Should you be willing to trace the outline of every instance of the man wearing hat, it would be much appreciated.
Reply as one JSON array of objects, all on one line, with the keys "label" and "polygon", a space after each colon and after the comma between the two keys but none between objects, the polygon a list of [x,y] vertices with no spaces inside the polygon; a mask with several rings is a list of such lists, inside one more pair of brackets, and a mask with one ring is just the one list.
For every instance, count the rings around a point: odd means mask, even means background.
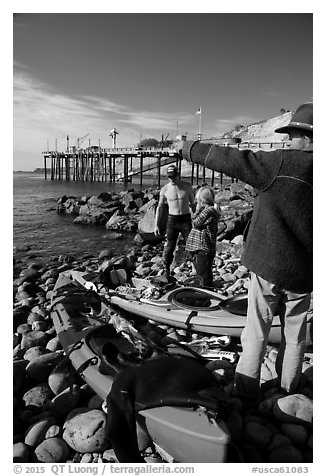
[{"label": "man wearing hat", "polygon": [[306,329],[307,315],[311,300],[313,269],[313,242],[312,238],[313,202],[312,178],[313,174],[313,103],[305,103],[298,107],[289,124],[274,131],[288,134],[289,138],[288,148],[269,151],[240,150],[236,148],[218,146],[197,141],[193,142],[183,142],[181,155],[189,161],[196,163],[238,179],[253,186],[257,193],[254,204],[252,219],[248,230],[244,234],[244,249],[241,262],[252,272],[248,294],[248,308],[246,325],[241,337],[243,351],[236,370],[235,379],[236,393],[247,401],[248,406],[256,406],[260,397],[260,377],[261,367],[267,347],[268,337],[274,314],[279,313],[282,327],[282,338],[276,361],[276,367],[280,388],[286,393],[295,393],[298,389],[306,343]]},{"label": "man wearing hat", "polygon": [[179,234],[180,232],[185,242],[192,227],[191,219],[190,208],[194,211],[195,207],[195,201],[193,189],[190,183],[181,180],[179,176],[179,169],[173,164],[168,166],[167,171],[168,183],[162,187],[156,212],[154,233],[159,234],[158,222],[159,216],[164,203],[168,203],[168,217],[166,229],[166,242],[163,256],[166,276],[169,281],[171,279],[170,270]]}]

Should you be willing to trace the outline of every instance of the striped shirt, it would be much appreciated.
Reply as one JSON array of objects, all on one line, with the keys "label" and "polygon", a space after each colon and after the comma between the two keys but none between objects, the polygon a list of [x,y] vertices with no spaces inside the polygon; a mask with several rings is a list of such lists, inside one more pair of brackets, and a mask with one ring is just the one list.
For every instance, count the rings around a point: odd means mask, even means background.
[{"label": "striped shirt", "polygon": [[191,252],[198,251],[205,251],[216,254],[216,240],[218,228],[218,222],[221,214],[212,206],[205,206],[195,212],[192,218],[192,228],[188,237],[186,245],[186,250]]}]

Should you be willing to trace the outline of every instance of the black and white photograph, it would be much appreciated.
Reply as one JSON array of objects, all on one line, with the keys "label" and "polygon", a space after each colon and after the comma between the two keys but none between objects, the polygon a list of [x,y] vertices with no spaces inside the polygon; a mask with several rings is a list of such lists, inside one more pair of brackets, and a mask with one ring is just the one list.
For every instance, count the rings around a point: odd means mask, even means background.
[{"label": "black and white photograph", "polygon": [[117,468],[133,469],[129,472],[179,472],[202,475],[219,462],[242,472],[310,472],[315,461],[313,449],[313,210],[313,7],[295,11],[185,11],[181,8],[146,11],[140,3],[139,10],[85,11],[16,8],[12,12],[13,71],[12,78],[13,157],[12,162],[12,223],[13,269],[13,355],[13,419],[13,450],[6,455],[18,475],[29,472],[111,474]]}]

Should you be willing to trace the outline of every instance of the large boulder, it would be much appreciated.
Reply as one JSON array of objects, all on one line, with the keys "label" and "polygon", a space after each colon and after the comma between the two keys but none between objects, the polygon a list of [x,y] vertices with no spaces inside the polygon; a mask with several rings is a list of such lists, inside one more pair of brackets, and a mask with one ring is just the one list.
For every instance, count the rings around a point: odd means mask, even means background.
[{"label": "large boulder", "polygon": [[43,383],[33,387],[26,392],[23,397],[26,407],[35,408],[40,410],[40,409],[44,410],[48,408],[50,402],[54,395],[47,383]]},{"label": "large boulder", "polygon": [[313,401],[304,395],[300,394],[295,394],[287,396],[276,401],[273,407],[273,411],[274,415],[279,422],[290,423],[305,424],[311,425],[313,417]]},{"label": "large boulder", "polygon": [[50,278],[54,278],[56,279],[58,277],[59,273],[57,269],[58,268],[49,268],[51,269],[47,269],[41,276],[41,280],[45,282],[46,280]]},{"label": "large boulder", "polygon": [[40,420],[31,425],[27,430],[25,434],[25,444],[31,447],[34,447],[40,444],[45,438],[47,431],[51,426],[55,424],[55,420],[51,417],[49,417]]},{"label": "large boulder", "polygon": [[20,307],[13,310],[13,332],[16,332],[18,327],[21,325],[26,324],[26,320],[29,312],[29,307],[27,306],[20,306]]},{"label": "large boulder", "polygon": [[138,232],[143,233],[152,233],[154,230],[155,223],[156,207],[156,201],[151,201],[153,202],[148,202],[146,211],[145,212],[142,216],[138,222]]},{"label": "large boulder", "polygon": [[138,245],[143,246],[147,244],[156,245],[160,243],[165,239],[164,235],[155,235],[153,232],[149,233],[145,233],[141,232],[143,233],[137,233],[134,238],[134,242]]},{"label": "large boulder", "polygon": [[80,206],[79,201],[74,197],[70,197],[64,202],[65,213],[73,215],[78,215]]},{"label": "large boulder", "polygon": [[101,192],[98,196],[98,198],[102,201],[106,203],[110,201],[111,201],[111,195],[109,193],[105,192]]},{"label": "large boulder", "polygon": [[20,285],[25,282],[34,282],[38,279],[40,275],[39,271],[33,268],[27,268],[23,270],[22,270],[20,274],[20,278],[16,281],[17,285]]},{"label": "large boulder", "polygon": [[43,382],[47,380],[49,376],[52,371],[60,361],[64,358],[62,354],[54,352],[51,352],[37,357],[30,361],[26,368],[26,372],[30,377],[39,382]]},{"label": "large boulder", "polygon": [[121,198],[120,202],[126,207],[128,207],[129,206],[131,202],[133,202],[135,194],[133,193],[135,192],[125,192]]},{"label": "large boulder", "polygon": [[124,225],[128,223],[128,217],[124,215],[121,215],[121,214],[120,210],[116,210],[115,212],[106,223],[105,228],[108,229],[122,229]]},{"label": "large boulder", "polygon": [[46,346],[46,350],[50,352],[55,352],[62,349],[62,346],[58,337],[59,336],[54,336],[53,338],[49,340]]},{"label": "large boulder", "polygon": [[22,357],[26,360],[31,361],[40,357],[41,356],[45,355],[50,353],[50,351],[43,347],[37,346],[33,347],[31,347],[24,352],[24,357]]},{"label": "large boulder", "polygon": [[25,385],[26,379],[26,365],[29,363],[23,360],[18,360],[13,362],[13,391],[14,395],[16,395],[21,394],[19,393],[23,391]]},{"label": "large boulder", "polygon": [[39,346],[40,347],[45,347],[47,342],[47,335],[42,331],[34,331],[32,330],[22,336],[21,347],[22,349],[26,350],[30,348]]},{"label": "large boulder", "polygon": [[109,258],[109,259],[113,257],[114,254],[112,250],[110,249],[103,249],[100,253],[98,257],[99,260],[101,260]]},{"label": "large boulder", "polygon": [[106,416],[103,411],[95,409],[82,413],[80,413],[66,421],[64,425],[64,429],[63,438],[70,447],[76,451],[82,453],[86,453],[101,452],[110,447],[106,434]]},{"label": "large boulder", "polygon": [[73,367],[69,359],[64,359],[53,369],[48,378],[48,384],[54,394],[57,395],[67,388],[73,386],[71,385],[80,383],[80,378]]},{"label": "large boulder", "polygon": [[279,426],[283,434],[287,436],[291,441],[293,445],[299,448],[304,448],[307,442],[309,437],[309,433],[306,427],[307,426],[291,423],[283,423]]},{"label": "large boulder", "polygon": [[93,196],[89,198],[88,203],[89,204],[97,207],[101,207],[103,205],[103,201],[99,198],[95,196]]},{"label": "large boulder", "polygon": [[295,447],[291,445],[286,445],[288,446],[282,446],[278,447],[269,453],[269,462],[272,463],[302,463],[303,461],[303,456],[301,452]]},{"label": "large boulder", "polygon": [[65,441],[60,438],[54,437],[45,440],[39,445],[35,449],[34,455],[36,462],[47,463],[53,463],[66,462],[70,454],[70,450],[68,446]]},{"label": "large boulder", "polygon": [[247,421],[244,428],[244,437],[245,441],[251,444],[259,450],[263,450],[267,447],[273,436],[273,432],[269,427],[264,425],[257,421]]},{"label": "large boulder", "polygon": [[[28,315],[26,323],[27,322],[31,327],[36,322],[44,321],[44,317],[39,314],[39,313],[33,311]],[[32,330],[34,330],[33,327]]]},{"label": "large boulder", "polygon": [[28,463],[29,461],[29,448],[26,444],[22,442],[18,442],[13,445],[13,462],[16,463]]},{"label": "large boulder", "polygon": [[242,416],[237,410],[233,409],[232,409],[226,421],[227,427],[230,433],[232,441],[236,443],[237,443],[241,442],[242,438],[243,426],[243,420]]},{"label": "large boulder", "polygon": [[71,410],[77,406],[80,398],[80,388],[75,384],[70,387],[64,390],[59,394],[54,397],[51,403],[51,408],[55,410],[58,415],[62,416],[66,416]]},{"label": "large boulder", "polygon": [[263,399],[260,403],[259,406],[259,413],[264,417],[273,417],[274,413],[274,406],[275,404],[279,399],[284,397],[284,395],[280,393],[275,393],[275,394]]},{"label": "large boulder", "polygon": [[82,204],[79,210],[79,216],[84,216],[89,215],[90,208],[88,204],[84,204],[83,206]]}]

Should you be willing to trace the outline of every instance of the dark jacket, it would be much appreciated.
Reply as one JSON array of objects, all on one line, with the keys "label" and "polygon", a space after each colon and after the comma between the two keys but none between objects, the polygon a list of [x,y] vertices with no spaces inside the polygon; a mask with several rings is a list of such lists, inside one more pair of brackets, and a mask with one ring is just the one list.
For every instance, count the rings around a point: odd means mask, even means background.
[{"label": "dark jacket", "polygon": [[240,180],[253,186],[257,191],[250,228],[246,237],[242,261],[247,268],[264,279],[280,287],[293,292],[303,293],[312,291],[313,263],[313,242],[312,238],[313,218],[313,193],[312,189],[313,163],[313,151],[289,150],[274,150],[269,152],[261,151],[241,150],[231,147],[219,147],[213,144],[186,141],[182,153],[186,159]]}]

